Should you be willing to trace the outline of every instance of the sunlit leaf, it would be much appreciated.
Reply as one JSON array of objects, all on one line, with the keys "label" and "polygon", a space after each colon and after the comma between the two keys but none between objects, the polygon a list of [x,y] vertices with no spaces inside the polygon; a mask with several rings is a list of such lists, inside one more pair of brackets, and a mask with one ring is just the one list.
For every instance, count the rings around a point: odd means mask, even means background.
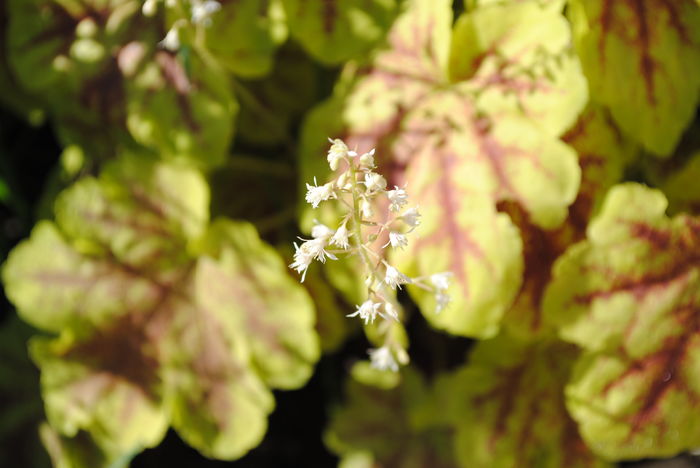
[{"label": "sunlit leaf", "polygon": [[319,354],[312,303],[303,289],[288,275],[286,266],[273,250],[261,242],[251,225],[221,220],[207,227],[209,194],[201,174],[188,168],[126,157],[107,168],[98,179],[86,177],[58,197],[55,224],[47,221],[38,224],[30,239],[19,245],[11,254],[2,272],[7,292],[24,319],[44,330],[60,333],[56,338],[35,338],[31,354],[41,369],[42,388],[48,420],[61,437],[73,437],[85,430],[101,451],[116,456],[157,444],[170,424],[193,446],[209,457],[232,459],[241,456],[260,441],[266,430],[266,416],[275,405],[269,387],[292,388],[305,383]]},{"label": "sunlit leaf", "polygon": [[567,404],[589,446],[598,453],[613,460],[670,455],[700,445],[700,426],[694,415],[699,395],[697,351],[700,341],[697,306],[699,273],[696,260],[700,224],[696,218],[682,215],[670,219],[664,215],[667,203],[662,193],[636,184],[627,184],[614,187],[606,199],[600,214],[589,226],[587,240],[569,249],[555,267],[554,280],[545,296],[545,316],[559,326],[562,337],[588,350],[577,364],[573,378],[567,389]]},{"label": "sunlit leaf", "polygon": [[472,353],[469,364],[458,371],[440,378],[436,386],[443,412],[457,425],[455,444],[461,467],[510,467],[517,466],[560,467],[602,467],[608,465],[594,456],[586,447],[578,433],[576,425],[567,413],[564,403],[563,387],[568,377],[572,363],[577,354],[573,346],[556,342],[543,342],[525,345],[505,335],[480,343]]},{"label": "sunlit leaf", "polygon": [[397,0],[281,0],[285,8],[291,36],[300,42],[315,59],[327,64],[335,64],[350,59],[359,58],[381,39],[391,25],[399,9]]},{"label": "sunlit leaf", "polygon": [[695,113],[700,91],[700,9],[690,0],[613,1],[609,0],[575,0],[570,2],[570,12],[579,54],[588,80],[592,99],[608,106],[615,120],[626,133],[652,152],[662,156],[670,154]]},{"label": "sunlit leaf", "polygon": [[542,7],[534,0],[482,6],[461,16],[457,21],[453,35],[449,66],[450,76],[453,81],[469,79],[478,94],[477,105],[485,112],[495,115],[506,110],[518,110],[531,119],[553,136],[558,136],[571,126],[587,101],[587,86],[577,57],[573,54],[569,24],[561,14],[559,9]]}]

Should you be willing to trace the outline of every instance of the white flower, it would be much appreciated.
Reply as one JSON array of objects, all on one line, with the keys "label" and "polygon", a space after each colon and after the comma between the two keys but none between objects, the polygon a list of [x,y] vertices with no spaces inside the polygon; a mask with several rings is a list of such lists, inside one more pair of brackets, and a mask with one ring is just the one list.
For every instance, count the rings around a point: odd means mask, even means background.
[{"label": "white flower", "polygon": [[179,33],[177,27],[172,27],[167,33],[164,39],[161,40],[158,44],[163,48],[167,50],[172,52],[176,52],[180,47]]},{"label": "white flower", "polygon": [[381,316],[386,319],[392,319],[398,322],[399,321],[398,312],[394,306],[390,303],[388,302],[384,304],[384,314],[380,313]]},{"label": "white flower", "polygon": [[370,300],[366,300],[362,305],[356,306],[357,308],[356,312],[355,312],[346,316],[348,317],[354,317],[359,315],[361,319],[365,321],[365,324],[373,323],[379,313],[379,309],[382,307],[382,303],[375,303]]},{"label": "white flower", "polygon": [[392,288],[401,288],[400,284],[406,284],[411,283],[411,279],[402,273],[392,266],[388,265],[386,269],[385,279],[384,282]]},{"label": "white flower", "polygon": [[374,159],[375,149],[373,149],[368,152],[360,156],[359,160],[361,165],[367,168],[374,168],[375,164]]},{"label": "white flower", "polygon": [[373,215],[373,211],[370,201],[365,198],[363,198],[360,204],[360,209],[362,217],[364,220],[371,218]]},{"label": "white flower", "polygon": [[369,349],[368,353],[370,357],[371,367],[382,371],[389,370],[397,372],[399,367],[390,349],[386,346],[374,349]]},{"label": "white flower", "polygon": [[210,26],[212,22],[211,17],[213,14],[221,9],[221,5],[218,1],[212,0],[196,0],[191,8],[191,22],[194,24],[201,24],[205,26]]},{"label": "white flower", "polygon": [[450,296],[442,292],[437,292],[435,297],[436,299],[436,308],[435,313],[438,314],[444,310],[446,308],[450,301]]},{"label": "white flower", "polygon": [[449,280],[452,275],[452,272],[443,272],[434,274],[430,276],[430,280],[433,285],[439,290],[444,291],[449,288]]},{"label": "white flower", "polygon": [[335,245],[343,249],[347,249],[349,246],[349,236],[347,228],[344,222],[338,229],[330,240],[330,244]]},{"label": "white flower", "polygon": [[421,216],[418,211],[417,207],[412,207],[405,212],[403,216],[397,218],[402,220],[409,226],[411,231],[415,229],[420,223],[419,219],[417,219]]},{"label": "white flower", "polygon": [[329,137],[328,141],[332,144],[328,152],[327,159],[331,170],[335,171],[338,166],[338,162],[346,157],[353,157],[357,155],[354,151],[350,151],[347,146],[342,140],[338,139],[330,139]]},{"label": "white flower", "polygon": [[143,3],[142,8],[142,14],[147,17],[151,17],[155,15],[157,11],[157,1],[159,0],[147,0]]},{"label": "white flower", "polygon": [[395,189],[387,192],[390,203],[389,209],[394,212],[398,212],[407,202],[407,195],[406,191],[395,186]]},{"label": "white flower", "polygon": [[386,181],[383,176],[379,174],[371,172],[365,173],[365,178],[364,183],[366,187],[368,192],[372,192],[381,191],[386,188]]},{"label": "white flower", "polygon": [[311,234],[314,239],[325,238],[331,237],[334,233],[334,231],[325,225],[319,223],[314,225],[312,229]]},{"label": "white flower", "polygon": [[382,247],[385,247],[391,244],[391,246],[395,248],[397,247],[402,248],[408,244],[407,237],[403,234],[393,231],[389,231],[389,242]]},{"label": "white flower", "polygon": [[302,283],[305,278],[306,272],[310,264],[314,259],[324,263],[327,257],[337,261],[337,257],[325,250],[328,239],[327,237],[320,237],[311,240],[307,240],[299,246],[295,243],[294,246],[296,250],[294,256],[294,262],[288,266],[294,269],[299,273],[303,273],[301,281]]},{"label": "white flower", "polygon": [[288,266],[293,269],[295,269],[298,273],[302,273],[301,283],[303,283],[305,278],[306,272],[310,264],[313,260],[313,256],[308,248],[304,248],[304,243],[301,248],[294,242],[295,251],[294,258],[294,262]]},{"label": "white flower", "polygon": [[319,186],[317,186],[316,178],[314,178],[314,185],[306,184],[307,189],[307,193],[305,197],[306,201],[311,204],[313,208],[317,208],[321,201],[327,200],[334,196],[333,183],[329,183]]}]

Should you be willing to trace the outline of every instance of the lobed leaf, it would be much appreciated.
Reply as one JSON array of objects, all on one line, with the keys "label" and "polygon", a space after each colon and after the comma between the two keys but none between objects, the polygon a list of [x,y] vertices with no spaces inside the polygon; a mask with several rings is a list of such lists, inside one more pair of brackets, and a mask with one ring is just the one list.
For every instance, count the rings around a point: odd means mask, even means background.
[{"label": "lobed leaf", "polygon": [[581,439],[574,422],[569,416],[564,405],[563,387],[568,377],[571,366],[577,354],[574,347],[560,342],[544,341],[526,344],[503,334],[496,338],[479,343],[471,356],[469,364],[454,373],[440,377],[436,385],[436,393],[442,401],[441,410],[457,428],[455,445],[460,466],[471,467],[500,467],[523,466],[553,467],[570,466],[602,467],[610,465],[592,455]]},{"label": "lobed leaf", "polygon": [[594,451],[612,459],[628,459],[654,456],[668,456],[698,445],[700,432],[692,411],[677,411],[678,407],[697,408],[698,395],[696,358],[699,341],[696,306],[699,274],[696,265],[699,225],[695,218],[682,215],[671,219],[663,215],[668,202],[660,192],[632,183],[614,187],[606,199],[600,214],[589,226],[587,240],[570,248],[554,267],[554,280],[546,292],[544,308],[548,318],[559,325],[561,337],[583,347],[586,351],[579,361],[567,390],[567,405],[580,426],[584,438]]},{"label": "lobed leaf", "polygon": [[609,107],[616,122],[629,135],[650,151],[660,156],[669,156],[676,145],[683,131],[693,118],[700,93],[700,9],[690,0],[654,0],[650,1],[638,0],[613,1],[609,0],[575,0],[570,3],[570,14],[575,33],[577,50],[590,86],[592,98]]},{"label": "lobed leaf", "polygon": [[319,353],[313,318],[313,305],[303,289],[290,278],[280,257],[260,240],[251,225],[220,220],[207,227],[209,194],[201,174],[187,168],[125,157],[103,171],[99,179],[85,178],[59,196],[56,208],[56,224],[46,221],[37,225],[31,237],[12,252],[2,272],[7,292],[24,319],[43,329],[61,334],[55,338],[35,338],[31,354],[41,369],[42,390],[49,424],[62,437],[73,437],[85,431],[103,453],[111,457],[158,444],[169,424],[177,429],[186,441],[209,457],[237,459],[261,440],[266,428],[266,417],[275,405],[269,387],[294,388],[305,382]]},{"label": "lobed leaf", "polygon": [[561,13],[561,8],[544,7],[533,1],[490,3],[480,2],[479,7],[459,17],[454,27],[449,63],[449,73],[452,81],[468,80],[478,94],[476,101],[478,107],[490,115],[497,115],[503,112],[520,112],[553,136],[559,136],[573,124],[588,99],[587,87],[578,58],[572,52],[570,26]]}]

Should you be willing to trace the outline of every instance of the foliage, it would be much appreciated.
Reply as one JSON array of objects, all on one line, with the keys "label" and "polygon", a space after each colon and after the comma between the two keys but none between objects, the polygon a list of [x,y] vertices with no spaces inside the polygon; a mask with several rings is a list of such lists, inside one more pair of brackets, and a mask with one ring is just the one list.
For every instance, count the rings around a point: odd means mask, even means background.
[{"label": "foliage", "polygon": [[[279,390],[305,386],[322,354],[345,373],[344,391],[310,403],[331,408],[323,440],[345,466],[423,467],[606,466],[621,460],[671,456],[700,447],[700,318],[698,277],[700,140],[700,6],[694,0],[239,0],[9,0],[1,4],[3,28],[0,77],[2,105],[33,124],[48,120],[64,152],[39,193],[27,198],[10,163],[0,164],[0,204],[35,227],[8,253],[1,272],[6,294],[26,326],[9,319],[0,335],[24,337],[3,347],[0,372],[17,380],[0,391],[18,402],[0,431],[4,441],[15,427],[38,433],[55,467],[126,467],[142,450],[159,445],[169,427],[205,457],[237,460],[262,442]],[[372,164],[351,166],[368,178],[375,165],[396,197],[405,188],[422,215],[405,248],[375,249],[376,268],[365,258],[311,265],[290,247],[300,230],[318,240],[320,222],[339,228],[339,203],[304,203],[306,189],[337,181],[328,164],[328,138],[344,140],[357,158],[375,148]],[[373,369],[356,350],[385,344],[386,329],[373,323],[357,324],[345,317],[383,282],[365,283],[364,271],[387,273],[390,264],[413,279],[450,271],[449,302],[419,281],[404,285],[392,359]],[[386,197],[367,197],[368,210],[387,212]],[[21,350],[27,336],[29,355],[41,373],[39,385]],[[22,154],[0,141],[1,162]],[[355,205],[351,229],[363,227]],[[44,415],[33,396],[40,386]],[[306,276],[301,285],[289,264]]]}]

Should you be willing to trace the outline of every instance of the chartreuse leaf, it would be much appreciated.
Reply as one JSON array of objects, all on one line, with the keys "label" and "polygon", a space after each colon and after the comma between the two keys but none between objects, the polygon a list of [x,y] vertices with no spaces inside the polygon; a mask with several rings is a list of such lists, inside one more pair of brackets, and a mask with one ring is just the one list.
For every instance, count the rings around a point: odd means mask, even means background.
[{"label": "chartreuse leaf", "polygon": [[381,389],[375,386],[365,385],[351,379],[347,384],[347,402],[333,413],[330,425],[324,437],[327,447],[342,457],[341,466],[377,466],[411,468],[431,467],[450,468],[455,466],[451,433],[451,428],[434,418],[421,417],[430,401],[430,390],[416,371],[408,368],[402,372],[400,385],[390,389]]},{"label": "chartreuse leaf", "polygon": [[669,1],[665,0],[616,2],[605,0],[575,0],[570,2],[570,13],[575,32],[576,46],[589,82],[592,99],[608,106],[615,120],[624,131],[650,151],[661,156],[670,156],[682,133],[694,116],[700,91],[700,8],[691,0]]},{"label": "chartreuse leaf", "polygon": [[308,295],[287,272],[287,267],[273,248],[261,241],[252,225],[219,219],[212,224],[202,242],[202,252],[219,260],[215,263],[207,262],[202,264],[201,303],[207,307],[219,310],[230,310],[229,314],[237,320],[236,327],[246,335],[250,344],[253,363],[266,383],[276,388],[294,388],[303,384],[311,375],[313,365],[319,356],[318,338],[313,328],[315,319],[312,303]]},{"label": "chartreuse leaf", "polygon": [[233,2],[222,2],[221,9],[211,16],[212,24],[204,29],[206,47],[218,60],[238,75],[246,77],[262,76],[268,73],[272,66],[273,55],[278,45],[285,41],[287,34],[287,28],[281,0],[273,0],[262,3],[258,0],[245,0]]},{"label": "chartreuse leaf", "polygon": [[495,115],[507,110],[520,111],[535,122],[549,134],[557,137],[573,124],[587,100],[587,85],[578,59],[573,53],[571,46],[571,34],[569,24],[557,8],[542,8],[536,1],[484,5],[462,15],[456,22],[453,33],[449,64],[450,77],[452,81],[468,80],[478,93],[477,105],[486,112]]},{"label": "chartreuse leaf", "polygon": [[336,64],[351,59],[359,58],[381,40],[399,11],[399,6],[397,0],[281,0],[284,6],[291,35],[295,39],[316,59],[326,64]]},{"label": "chartreuse leaf", "polygon": [[554,262],[568,247],[585,236],[585,229],[591,216],[597,212],[608,189],[622,178],[624,168],[634,157],[637,149],[621,135],[605,108],[592,104],[582,113],[574,126],[562,138],[579,153],[579,163],[582,173],[581,186],[575,201],[569,208],[569,215],[563,225],[553,230],[545,230],[533,224],[520,205],[511,203],[503,204],[500,210],[509,214],[519,229],[523,244],[523,252],[525,267],[522,286],[515,301],[504,316],[504,324],[512,335],[530,339],[540,335],[552,332],[552,324],[542,318],[542,300],[551,276],[551,269]]},{"label": "chartreuse leaf", "polygon": [[[388,35],[388,48],[377,52],[370,66],[359,68],[349,86],[343,80],[354,71],[348,66],[335,96],[320,106],[306,125],[329,130],[340,127],[332,136],[340,136],[361,152],[376,148],[380,172],[388,175],[389,185],[409,186],[411,196],[424,215],[423,224],[416,232],[419,239],[411,248],[395,257],[407,274],[423,277],[446,268],[454,272],[453,306],[438,316],[433,313],[434,303],[431,296],[421,291],[413,291],[425,315],[436,326],[458,334],[485,337],[497,334],[500,319],[520,287],[522,269],[521,244],[516,231],[507,216],[496,212],[496,203],[512,199],[524,207],[536,225],[547,228],[555,227],[565,219],[568,207],[575,198],[580,178],[575,152],[515,106],[495,107],[493,117],[488,114],[488,105],[480,103],[477,81],[448,82],[447,68],[450,45],[451,7],[449,3],[413,0],[397,20]],[[320,140],[303,140],[302,156],[305,168],[321,167],[324,163]],[[462,48],[474,47],[472,43],[464,43]],[[567,29],[560,29],[566,40]],[[564,20],[558,17],[555,22],[560,25]]]},{"label": "chartreuse leaf", "polygon": [[313,330],[313,306],[303,289],[288,276],[283,262],[271,248],[264,245],[250,225],[221,220],[208,227],[208,191],[202,176],[192,169],[125,156],[104,170],[99,179],[85,178],[59,196],[56,206],[56,223],[45,221],[36,226],[31,237],[12,252],[2,272],[6,291],[24,319],[42,329],[60,334],[55,338],[35,338],[31,344],[32,356],[41,369],[42,390],[49,424],[62,437],[74,437],[85,431],[109,460],[157,444],[170,424],[178,430],[185,440],[209,457],[236,459],[260,441],[266,429],[266,416],[275,404],[269,387],[293,388],[305,382],[318,355],[317,338]]},{"label": "chartreuse leaf", "polygon": [[668,203],[662,192],[629,183],[614,187],[606,199],[600,214],[589,226],[587,240],[570,248],[554,267],[554,279],[547,291],[544,304],[546,317],[559,325],[561,337],[582,346],[586,351],[576,366],[573,377],[567,388],[567,404],[589,446],[599,454],[612,459],[628,459],[652,456],[667,456],[700,445],[700,424],[694,414],[700,391],[697,360],[700,337],[697,306],[700,275],[697,264],[700,223],[696,218],[682,215],[670,219],[663,214]]},{"label": "chartreuse leaf", "polygon": [[44,423],[39,428],[39,436],[50,457],[54,468],[92,468],[96,467],[117,468],[127,468],[131,460],[138,452],[128,452],[122,455],[107,453],[98,447],[88,433],[81,431],[74,437],[70,438],[62,435],[56,431],[48,424]]},{"label": "chartreuse leaf", "polygon": [[456,427],[455,445],[460,466],[469,467],[512,467],[516,466],[559,467],[601,467],[609,465],[596,458],[583,444],[573,420],[569,417],[564,404],[563,388],[577,353],[573,346],[560,342],[542,341],[531,344],[525,344],[506,335],[500,335],[496,338],[479,343],[471,355],[469,364],[455,372],[440,377],[436,384],[437,411]]}]

